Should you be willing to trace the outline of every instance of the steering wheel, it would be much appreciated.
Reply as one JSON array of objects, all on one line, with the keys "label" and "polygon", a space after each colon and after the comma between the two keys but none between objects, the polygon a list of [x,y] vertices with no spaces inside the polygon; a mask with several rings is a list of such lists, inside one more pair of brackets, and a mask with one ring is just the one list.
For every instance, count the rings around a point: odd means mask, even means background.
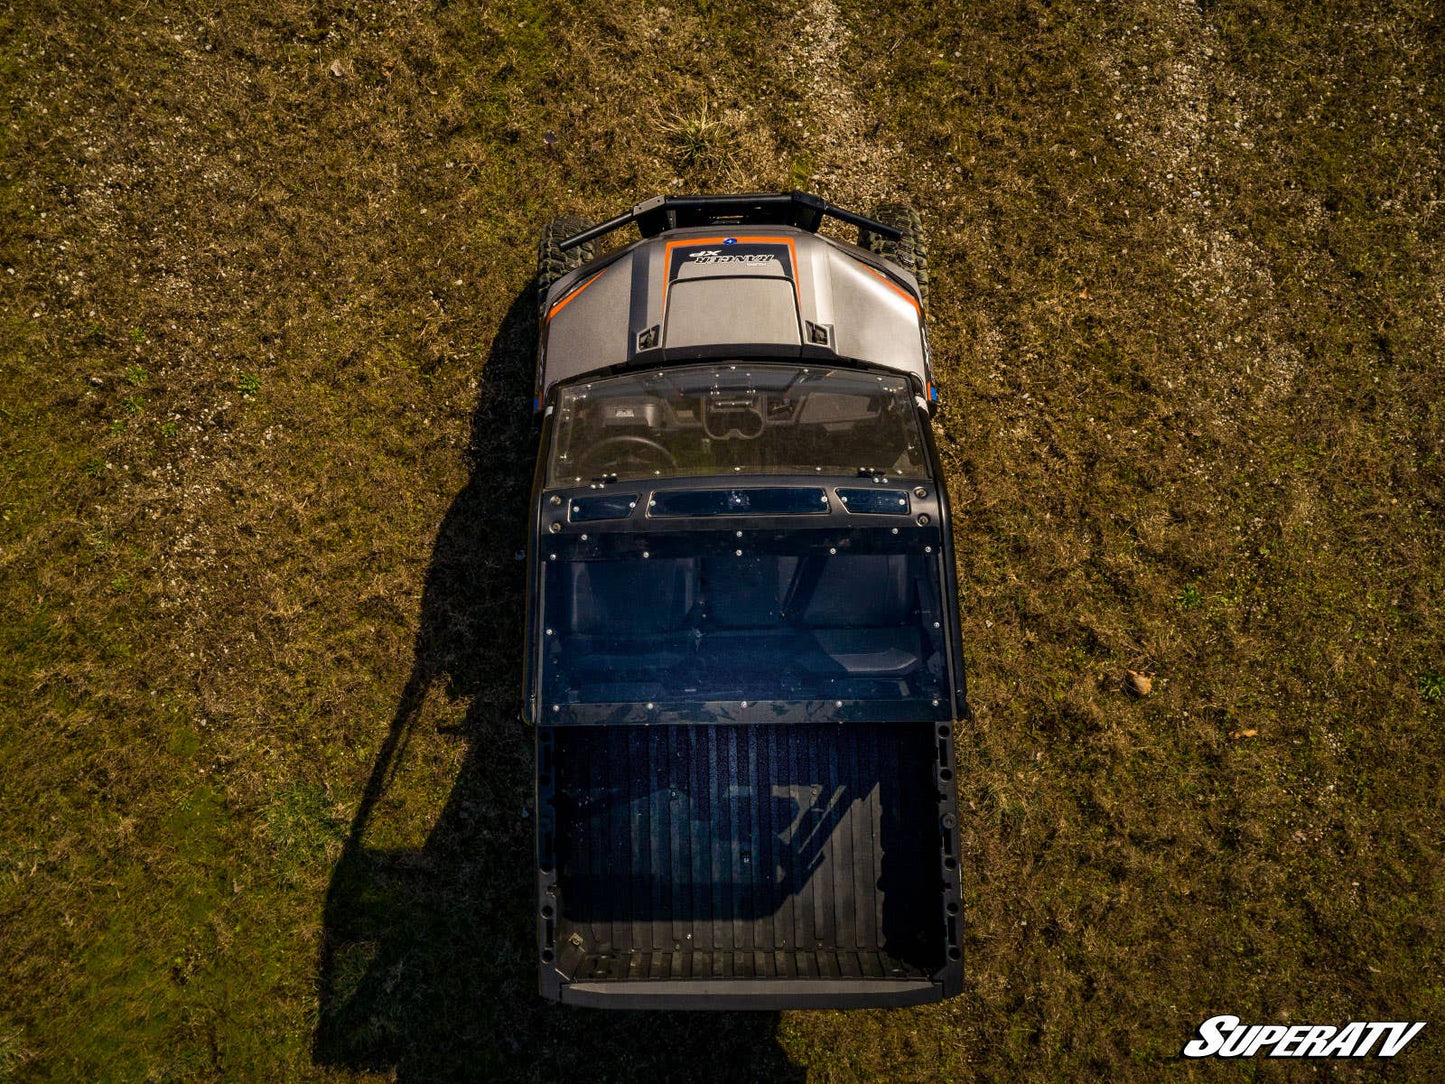
[{"label": "steering wheel", "polygon": [[649,438],[638,435],[618,435],[598,442],[580,456],[576,468],[579,475],[588,476],[611,474],[649,474],[657,470],[671,469],[676,466],[676,459],[665,446]]}]

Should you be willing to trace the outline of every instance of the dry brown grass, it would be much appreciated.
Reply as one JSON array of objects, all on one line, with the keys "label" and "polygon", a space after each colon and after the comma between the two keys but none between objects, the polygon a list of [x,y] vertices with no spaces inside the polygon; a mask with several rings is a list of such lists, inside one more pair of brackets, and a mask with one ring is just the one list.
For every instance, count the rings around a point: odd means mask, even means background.
[{"label": "dry brown grass", "polygon": [[[25,5],[0,14],[0,466],[0,765],[0,1073],[25,1078],[669,1078],[1114,1079],[1248,1074],[1248,1067],[1170,1064],[1197,1022],[1222,1010],[1260,1020],[1442,1019],[1441,926],[1442,454],[1440,16],[1430,5],[1054,4],[694,7],[229,2],[202,14],[156,5]],[[934,346],[945,388],[941,438],[954,493],[976,723],[959,752],[969,860],[967,995],[920,1011],[641,1019],[559,1012],[531,994],[529,736],[518,720],[520,518],[529,477],[530,243],[539,222],[559,212],[606,214],[654,192],[780,187],[807,182],[843,204],[909,194],[933,230]],[[726,126],[695,173],[667,118],[696,117],[703,105]],[[1397,1079],[1429,1079],[1440,1049],[1431,1025],[1390,1070]],[[1153,675],[1148,698],[1123,691],[1127,667]]]}]

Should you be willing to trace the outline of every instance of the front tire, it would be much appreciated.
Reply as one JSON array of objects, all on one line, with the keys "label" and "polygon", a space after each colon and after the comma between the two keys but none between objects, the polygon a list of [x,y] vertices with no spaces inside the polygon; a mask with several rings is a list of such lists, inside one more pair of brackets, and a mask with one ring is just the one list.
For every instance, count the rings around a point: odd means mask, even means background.
[{"label": "front tire", "polygon": [[561,216],[550,221],[542,228],[537,247],[537,284],[539,305],[544,303],[548,290],[556,281],[595,258],[597,254],[597,244],[594,240],[564,251],[560,246],[562,241],[591,227],[592,223],[578,216]]},{"label": "front tire", "polygon": [[900,203],[883,203],[875,209],[872,216],[875,220],[898,229],[903,235],[896,241],[860,227],[858,245],[912,273],[917,281],[920,299],[925,311],[929,306],[930,283],[926,242],[919,214],[912,206]]}]

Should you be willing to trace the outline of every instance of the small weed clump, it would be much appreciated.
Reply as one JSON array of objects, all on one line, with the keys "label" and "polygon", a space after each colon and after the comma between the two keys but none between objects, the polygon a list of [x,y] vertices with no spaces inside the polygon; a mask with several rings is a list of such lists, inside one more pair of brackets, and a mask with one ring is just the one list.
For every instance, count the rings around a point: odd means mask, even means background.
[{"label": "small weed clump", "polygon": [[696,113],[674,114],[662,123],[661,128],[674,150],[680,169],[688,172],[703,171],[719,167],[727,157],[731,147],[732,124],[712,114],[705,100]]},{"label": "small weed clump", "polygon": [[1203,604],[1204,598],[1197,585],[1188,584],[1175,596],[1174,601],[1180,610],[1187,611],[1198,609]]},{"label": "small weed clump", "polygon": [[1440,703],[1445,702],[1445,670],[1436,670],[1432,669],[1421,674],[1419,680],[1420,697],[1427,703]]}]

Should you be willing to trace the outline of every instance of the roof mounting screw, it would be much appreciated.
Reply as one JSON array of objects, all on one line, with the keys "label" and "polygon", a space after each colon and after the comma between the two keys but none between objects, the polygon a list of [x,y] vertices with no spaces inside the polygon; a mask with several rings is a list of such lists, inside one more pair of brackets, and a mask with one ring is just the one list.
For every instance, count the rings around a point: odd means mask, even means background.
[{"label": "roof mounting screw", "polygon": [[739,705],[743,708],[747,708],[748,706],[748,702],[746,701],[741,701]]},{"label": "roof mounting screw", "polygon": [[545,635],[550,637],[550,636],[554,635],[554,630],[551,628],[547,628],[545,631]]},{"label": "roof mounting screw", "polygon": [[941,627],[941,623],[936,620],[933,624],[933,628],[937,629]]},{"label": "roof mounting screw", "polygon": [[579,536],[581,541],[588,541],[588,534],[583,533]]},{"label": "roof mounting screw", "polygon": [[561,522],[554,521],[550,525],[549,529],[551,533],[559,533],[562,529]]},{"label": "roof mounting screw", "polygon": [[830,547],[829,551],[830,555],[836,555],[837,551],[836,547]]},{"label": "roof mounting screw", "polygon": [[931,521],[931,517],[926,513],[920,513],[916,518],[916,522],[921,526],[925,526]]},{"label": "roof mounting screw", "polygon": [[920,486],[915,488],[914,493],[915,496],[921,499],[926,498],[928,494],[926,488]]},{"label": "roof mounting screw", "polygon": [[834,702],[837,708],[842,708],[844,703],[840,700]]},{"label": "roof mounting screw", "polygon": [[654,710],[654,703],[648,702],[646,705],[647,710]]},{"label": "roof mounting screw", "polygon": [[557,559],[557,555],[554,552],[549,555],[549,561],[554,561]]},{"label": "roof mounting screw", "polygon": [[645,560],[646,559],[650,558],[650,552],[646,551],[643,551],[642,556]]},{"label": "roof mounting screw", "polygon": [[937,707],[940,705],[940,701],[937,699],[932,699],[932,707]]},{"label": "roof mounting screw", "polygon": [[925,554],[932,554],[932,549],[931,545],[927,545],[929,546],[925,546]]},{"label": "roof mounting screw", "polygon": [[634,500],[629,503],[629,510],[635,509],[637,502]]},{"label": "roof mounting screw", "polygon": [[900,532],[897,527],[891,529],[891,535],[896,535]]},{"label": "roof mounting screw", "polygon": [[739,538],[743,537],[743,531],[739,530],[735,532],[735,537]]},{"label": "roof mounting screw", "polygon": [[550,503],[555,506],[561,504],[562,499],[559,495],[553,494],[550,499]]},{"label": "roof mounting screw", "polygon": [[743,551],[740,549],[736,549],[734,552],[736,556],[741,557]]},{"label": "roof mounting screw", "polygon": [[552,712],[556,713],[560,711],[560,706],[555,703],[552,707]]}]

